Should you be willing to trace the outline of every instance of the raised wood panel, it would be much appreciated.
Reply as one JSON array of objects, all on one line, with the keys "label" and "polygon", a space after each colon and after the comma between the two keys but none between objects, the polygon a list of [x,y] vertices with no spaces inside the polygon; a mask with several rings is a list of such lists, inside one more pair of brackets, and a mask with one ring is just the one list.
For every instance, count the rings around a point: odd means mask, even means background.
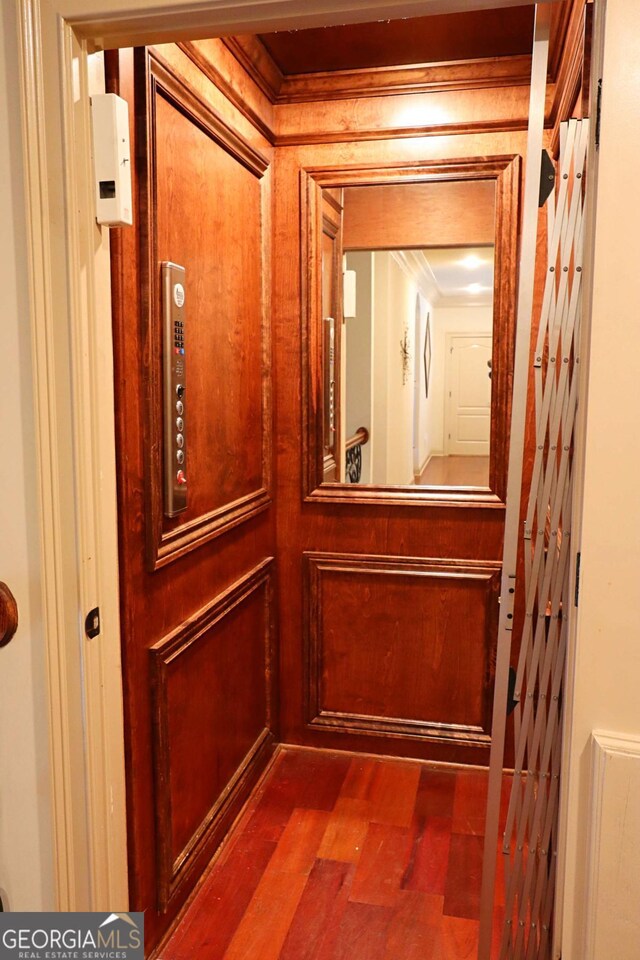
[{"label": "raised wood panel", "polygon": [[[143,289],[147,298],[145,319],[149,369],[147,404],[147,448],[149,479],[148,524],[148,558],[153,567],[161,566],[264,509],[270,500],[270,333],[265,281],[269,242],[263,232],[270,197],[263,187],[268,160],[226,123],[168,68],[142,50],[139,54],[148,63],[148,107],[141,137],[141,196],[145,228],[142,235]],[[163,259],[186,265],[186,324],[188,484],[188,509],[175,520],[163,517],[162,323],[159,275]],[[238,252],[238,258],[224,255],[230,248]]]},{"label": "raised wood panel", "polygon": [[271,577],[271,559],[266,561],[149,649],[154,708],[155,789],[158,845],[158,904],[164,910],[175,892],[205,855],[214,850],[226,825],[224,821],[251,770],[263,762],[263,755],[273,743],[274,647]]},{"label": "raised wood panel", "polygon": [[311,728],[322,727],[344,732],[367,732],[463,741],[486,746],[490,739],[489,725],[492,696],[492,665],[495,652],[500,564],[315,553],[305,555],[307,571],[306,613],[307,687],[307,722]]},{"label": "raised wood panel", "polygon": [[493,245],[495,241],[495,180],[467,180],[458,181],[435,181],[419,183],[391,184],[344,189],[344,206],[343,241],[345,250],[381,250],[436,246]]},{"label": "raised wood panel", "polygon": [[[239,726],[247,747],[221,796],[219,812],[171,886],[177,844],[161,863],[160,850],[163,835],[159,835],[157,775],[158,730],[153,728],[157,714],[151,677],[154,659],[148,649],[191,621],[275,551],[275,510],[266,509],[229,528],[214,540],[204,539],[173,562],[152,569],[148,561],[147,525],[149,510],[148,404],[150,371],[158,358],[149,333],[149,294],[143,279],[149,263],[141,263],[148,249],[147,221],[139,205],[148,202],[139,180],[134,195],[134,229],[111,232],[118,497],[119,557],[127,779],[129,883],[131,908],[145,911],[146,955],[150,954],[173,920],[246,800],[269,759],[273,743],[251,712],[251,730]],[[236,145],[249,144],[248,158],[260,154],[270,165],[261,178],[264,253],[267,269],[262,270],[265,312],[270,313],[270,264],[272,147],[179,48],[163,44],[162,57],[194,96],[194,113],[202,100],[238,137]],[[107,53],[109,91],[120,93],[130,104],[132,155],[145,170],[149,81],[143,56],[136,54],[139,75],[135,83],[134,51],[112,51]],[[233,674],[233,685],[224,691],[222,701],[232,719],[235,702],[246,703],[245,685],[253,697],[259,669],[266,685],[263,655],[241,674]],[[192,835],[207,818],[206,796],[190,808]],[[178,237],[194,225],[176,197],[174,224]],[[227,756],[226,736],[233,746],[235,731],[223,723],[218,728],[221,756]],[[243,248],[225,245],[225,258],[242,266]],[[164,869],[167,910],[158,909],[158,879]],[[277,702],[272,708],[270,727],[277,740]],[[188,754],[198,757],[199,733],[189,746]],[[265,628],[261,625],[257,638],[249,639],[248,647],[265,639]],[[220,238],[216,235],[210,259],[220,256]],[[244,647],[233,654],[242,665],[248,662]],[[176,659],[176,666],[189,662],[190,652]],[[210,641],[205,635],[193,645],[213,643],[216,627]],[[261,704],[268,700],[266,689],[257,699]],[[256,598],[269,589],[266,584],[255,592]],[[180,717],[168,717],[169,725],[179,722]],[[213,416],[211,407],[206,407],[205,417]],[[265,361],[264,374],[270,376],[269,365]],[[259,394],[268,384],[258,383]],[[252,400],[260,409],[260,396]],[[168,780],[176,784],[175,773]]]}]

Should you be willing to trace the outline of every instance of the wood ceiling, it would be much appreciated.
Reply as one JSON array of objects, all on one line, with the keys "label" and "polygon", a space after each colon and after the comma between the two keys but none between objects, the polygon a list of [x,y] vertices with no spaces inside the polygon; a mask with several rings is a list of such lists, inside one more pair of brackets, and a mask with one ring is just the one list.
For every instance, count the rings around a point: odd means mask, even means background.
[{"label": "wood ceiling", "polygon": [[284,76],[299,74],[393,66],[402,64],[435,63],[531,54],[533,34],[534,6],[526,6],[399,20],[389,20],[370,23],[264,34],[259,37]]}]

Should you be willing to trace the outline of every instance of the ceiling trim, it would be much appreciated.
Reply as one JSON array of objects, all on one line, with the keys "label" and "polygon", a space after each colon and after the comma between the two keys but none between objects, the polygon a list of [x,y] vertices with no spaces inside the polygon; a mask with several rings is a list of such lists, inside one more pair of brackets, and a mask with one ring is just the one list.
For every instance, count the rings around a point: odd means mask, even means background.
[{"label": "ceiling trim", "polygon": [[551,150],[554,156],[559,156],[560,124],[575,114],[574,110],[583,84],[583,74],[585,67],[585,53],[590,40],[588,28],[592,22],[593,4],[588,0],[573,0],[571,7],[562,49],[559,71],[549,118],[545,125],[552,128]]},{"label": "ceiling trim", "polygon": [[290,134],[282,133],[277,135],[274,140],[274,146],[296,146],[326,143],[356,142],[418,138],[437,136],[471,135],[489,133],[519,132],[527,130],[528,120],[526,116],[495,120],[469,121],[445,124],[381,128],[377,129],[357,129],[310,132],[304,131]]},{"label": "ceiling trim", "polygon": [[222,38],[224,43],[256,84],[274,105],[335,99],[348,99],[360,96],[375,97],[410,93],[489,88],[526,85],[530,82],[531,68],[531,55],[524,55],[445,62],[284,75],[262,41],[254,34]]},{"label": "ceiling trim", "polygon": [[421,250],[391,250],[390,253],[392,258],[398,265],[409,279],[415,282],[420,292],[433,308],[442,297],[442,292],[439,287],[435,276]]},{"label": "ceiling trim", "polygon": [[260,39],[255,35],[221,37],[222,41],[251,78],[273,104],[277,103],[284,80],[284,76],[274,59]]},{"label": "ceiling trim", "polygon": [[[235,86],[226,79],[209,56],[198,46],[198,42],[188,41],[178,42],[178,47],[212,83],[216,86],[272,145],[274,141],[274,131],[257,112],[248,104],[246,100],[238,91]],[[159,59],[163,59],[161,54],[157,50],[153,52]]]},{"label": "ceiling trim", "polygon": [[294,75],[284,77],[276,102],[282,103],[308,102],[323,99],[348,99],[360,96],[375,97],[410,93],[502,87],[529,84],[531,72],[531,55],[509,57],[361,69]]},{"label": "ceiling trim", "polygon": [[[261,92],[275,108],[289,104],[377,97],[452,90],[521,87],[529,83],[531,57],[525,56],[432,64],[427,64],[284,76],[273,58],[259,38],[253,34],[220,38],[224,44]],[[276,121],[273,127],[237,97],[233,90],[199,46],[188,41],[179,45],[183,50],[213,82],[222,86],[228,97],[274,146],[289,146],[336,143],[353,140],[366,141],[506,132],[521,132],[527,129],[528,119],[524,110],[498,120],[481,119],[426,126],[383,127],[369,130],[363,128],[289,132]],[[584,57],[584,10],[589,0],[569,0],[557,24],[559,72],[556,84],[550,83],[545,127],[552,131],[551,148],[557,152],[560,123],[571,115],[581,88]]]}]

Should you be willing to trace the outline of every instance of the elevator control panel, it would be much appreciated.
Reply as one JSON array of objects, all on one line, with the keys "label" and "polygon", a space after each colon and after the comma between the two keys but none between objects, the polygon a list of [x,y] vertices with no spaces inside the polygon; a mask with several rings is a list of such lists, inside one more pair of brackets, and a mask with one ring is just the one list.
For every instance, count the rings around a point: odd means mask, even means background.
[{"label": "elevator control panel", "polygon": [[163,345],[164,365],[164,511],[166,516],[173,517],[187,509],[187,479],[188,475],[186,429],[188,418],[188,405],[186,371],[187,344],[185,318],[185,303],[186,293],[185,268],[169,261],[161,262],[162,306],[164,326],[164,341]]}]

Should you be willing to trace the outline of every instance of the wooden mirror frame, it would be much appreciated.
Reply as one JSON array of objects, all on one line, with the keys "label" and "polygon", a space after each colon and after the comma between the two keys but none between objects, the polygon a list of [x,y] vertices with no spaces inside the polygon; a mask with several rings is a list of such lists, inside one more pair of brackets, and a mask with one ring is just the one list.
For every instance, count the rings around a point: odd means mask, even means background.
[{"label": "wooden mirror frame", "polygon": [[[301,258],[303,385],[303,498],[312,502],[373,503],[504,506],[506,495],[514,354],[518,264],[521,156],[509,155],[388,166],[378,165],[343,168],[306,168],[301,173]],[[492,384],[489,487],[444,487],[377,485],[357,485],[339,482],[323,482],[323,403],[321,269],[323,221],[322,206],[324,188],[479,179],[495,181],[495,268],[494,275]]]}]

